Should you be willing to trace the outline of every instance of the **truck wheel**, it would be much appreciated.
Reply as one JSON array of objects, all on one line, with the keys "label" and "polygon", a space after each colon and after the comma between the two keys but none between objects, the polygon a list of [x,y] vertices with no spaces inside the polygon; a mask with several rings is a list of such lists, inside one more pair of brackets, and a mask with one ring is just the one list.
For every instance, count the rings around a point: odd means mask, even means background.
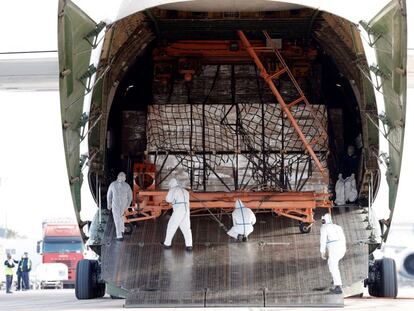
[{"label": "truck wheel", "polygon": [[397,277],[395,261],[390,258],[385,258],[375,261],[377,276],[374,283],[368,285],[369,294],[372,296],[377,297],[396,298],[398,291]]},{"label": "truck wheel", "polygon": [[303,233],[309,233],[311,230],[311,224],[306,222],[300,222],[299,227],[300,232]]},{"label": "truck wheel", "polygon": [[94,270],[93,272],[93,263],[87,259],[83,259],[78,262],[76,271],[75,294],[76,298],[80,300],[86,299],[90,299],[94,298],[94,291],[95,285],[93,281],[97,279],[93,277]]}]

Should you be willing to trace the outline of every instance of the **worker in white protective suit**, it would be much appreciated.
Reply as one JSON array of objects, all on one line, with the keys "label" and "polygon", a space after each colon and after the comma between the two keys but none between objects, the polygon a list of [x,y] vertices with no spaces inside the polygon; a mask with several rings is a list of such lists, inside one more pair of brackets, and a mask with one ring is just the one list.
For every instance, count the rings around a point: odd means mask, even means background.
[{"label": "worker in white protective suit", "polygon": [[235,209],[232,213],[233,227],[226,233],[230,236],[237,240],[246,242],[249,236],[254,230],[253,226],[256,222],[256,218],[254,214],[251,209],[245,207],[242,201],[238,199],[235,204]]},{"label": "worker in white protective suit", "polygon": [[335,190],[336,196],[335,203],[337,206],[344,205],[348,202],[351,203],[355,202],[358,196],[358,191],[357,193],[356,185],[355,174],[352,173],[350,176],[344,179],[342,174],[339,174],[337,184],[336,182]]},{"label": "worker in white protective suit", "polygon": [[358,157],[355,153],[355,147],[351,145],[347,147],[347,152],[342,159],[341,168],[341,173],[339,174],[337,182],[335,186],[335,191],[336,195],[335,204],[339,206],[348,203],[346,202],[352,203],[356,201],[358,196],[356,185],[356,174],[358,170]]},{"label": "worker in white protective suit", "polygon": [[345,192],[345,179],[343,179],[342,174],[339,174],[337,182],[335,186],[335,192],[336,196],[335,201],[334,201],[337,206],[343,205],[346,203]]},{"label": "worker in white protective suit", "polygon": [[131,188],[129,184],[125,182],[126,176],[124,172],[120,172],[117,177],[117,180],[111,183],[108,190],[107,195],[107,208],[112,211],[114,221],[116,230],[116,238],[119,242],[123,240],[123,234],[125,230],[123,216],[125,211],[130,205],[132,201],[132,192]]},{"label": "worker in white protective suit", "polygon": [[190,208],[189,195],[188,191],[181,186],[175,178],[172,178],[169,182],[169,191],[166,197],[166,201],[172,204],[173,212],[168,224],[167,228],[166,237],[164,243],[161,243],[165,249],[171,248],[172,240],[179,227],[184,237],[187,252],[188,251],[192,251],[193,244],[192,243],[192,236],[190,218]]},{"label": "worker in white protective suit", "polygon": [[350,203],[355,202],[358,196],[358,191],[357,193],[356,185],[355,174],[351,174],[351,176],[350,176],[345,179],[344,186],[344,191],[345,201]]},{"label": "worker in white protective suit", "polygon": [[321,256],[324,260],[328,259],[328,267],[333,279],[333,283],[334,287],[329,291],[335,294],[342,294],[342,282],[339,267],[339,261],[344,257],[346,250],[346,241],[344,233],[342,228],[338,225],[332,223],[332,216],[328,213],[322,217],[322,225],[320,231],[320,248]]}]

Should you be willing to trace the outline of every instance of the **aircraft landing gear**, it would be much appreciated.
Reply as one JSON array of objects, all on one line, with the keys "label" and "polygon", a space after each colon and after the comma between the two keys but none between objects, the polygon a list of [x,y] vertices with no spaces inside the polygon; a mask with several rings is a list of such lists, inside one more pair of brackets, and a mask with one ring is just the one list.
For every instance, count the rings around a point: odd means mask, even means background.
[{"label": "aircraft landing gear", "polygon": [[382,259],[371,262],[369,268],[369,273],[368,277],[364,282],[364,287],[368,286],[368,291],[371,296],[379,297],[396,298],[398,293],[398,289],[396,268],[395,261],[389,258],[382,258]]},{"label": "aircraft landing gear", "polygon": [[105,294],[105,283],[99,281],[100,272],[100,268],[99,264],[97,260],[93,260],[83,259],[78,262],[77,266],[76,275],[75,292],[76,298],[81,300],[85,299],[102,298]]}]

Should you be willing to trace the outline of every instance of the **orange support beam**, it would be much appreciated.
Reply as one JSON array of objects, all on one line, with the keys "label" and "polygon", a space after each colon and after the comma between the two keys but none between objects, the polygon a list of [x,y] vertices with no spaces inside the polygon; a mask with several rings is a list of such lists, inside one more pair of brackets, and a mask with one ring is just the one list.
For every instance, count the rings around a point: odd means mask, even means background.
[{"label": "orange support beam", "polygon": [[[240,198],[247,207],[257,211],[272,211],[279,215],[304,222],[309,223],[314,223],[313,210],[317,207],[331,208],[332,204],[327,194],[317,194],[313,192],[284,192],[280,193],[270,192],[239,192],[202,192],[198,193],[190,192],[190,206],[192,214],[197,214],[206,209],[219,209],[231,212],[234,208],[235,201]],[[125,222],[128,223],[157,218],[165,211],[171,208],[171,205],[164,201],[168,191],[140,191],[137,195],[139,204],[129,209],[125,214]]]},{"label": "orange support beam", "polygon": [[[238,30],[238,34],[244,47],[259,69],[261,77],[265,80],[287,117],[291,123],[304,146],[306,150],[312,158],[324,178],[328,178],[326,171],[313,149],[311,145],[306,138],[296,120],[290,110],[290,107],[286,103],[273,82],[273,76],[269,75],[261,60],[256,52],[257,48],[253,47],[243,32]],[[275,53],[285,70],[288,74],[299,93],[301,95],[298,102],[293,102],[296,104],[302,99],[305,103],[305,104],[310,106],[303,92],[300,88],[283,59],[280,53],[274,47],[270,49]],[[265,33],[266,39],[271,39],[266,32]],[[326,132],[322,127],[324,136]],[[317,120],[316,116],[312,113]]]}]

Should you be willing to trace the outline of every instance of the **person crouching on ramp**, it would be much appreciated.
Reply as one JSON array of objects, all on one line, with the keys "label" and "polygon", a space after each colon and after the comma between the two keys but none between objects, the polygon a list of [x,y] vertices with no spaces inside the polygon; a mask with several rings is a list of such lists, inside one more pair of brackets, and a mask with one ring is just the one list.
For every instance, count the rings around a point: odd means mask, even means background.
[{"label": "person crouching on ramp", "polygon": [[189,195],[188,191],[179,184],[175,178],[172,178],[169,182],[169,191],[166,197],[166,201],[172,204],[173,212],[168,224],[167,228],[166,237],[164,243],[161,243],[163,247],[167,249],[171,247],[172,240],[178,228],[180,228],[185,240],[186,250],[188,251],[192,251],[192,236],[190,220],[190,210]]},{"label": "person crouching on ramp", "polygon": [[238,199],[235,204],[235,210],[232,212],[233,226],[227,233],[231,237],[240,241],[246,242],[249,236],[254,230],[253,226],[256,222],[256,218],[254,214],[251,209],[245,207],[242,201]]}]

